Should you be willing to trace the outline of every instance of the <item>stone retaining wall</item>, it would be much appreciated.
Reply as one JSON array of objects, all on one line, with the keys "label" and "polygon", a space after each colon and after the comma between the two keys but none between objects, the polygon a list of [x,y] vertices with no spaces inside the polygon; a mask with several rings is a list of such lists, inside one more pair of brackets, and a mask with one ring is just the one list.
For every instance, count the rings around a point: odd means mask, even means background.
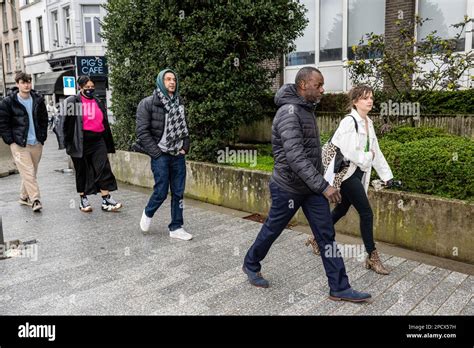
[{"label": "stone retaining wall", "polygon": [[[473,225],[474,205],[458,200],[445,199],[427,195],[390,191],[375,192],[371,190],[369,196],[374,213],[374,235],[376,240],[394,244],[405,248],[459,261],[474,263],[474,229]],[[187,161],[186,193],[187,197],[251,213],[267,214],[271,204],[268,183],[271,173],[191,161]],[[112,168],[117,179],[135,185],[152,188],[153,184],[149,157],[138,153],[119,151],[110,157]],[[350,211],[336,226],[337,233],[359,236],[359,218],[352,207]],[[297,223],[308,224],[301,210],[294,216]]]}]

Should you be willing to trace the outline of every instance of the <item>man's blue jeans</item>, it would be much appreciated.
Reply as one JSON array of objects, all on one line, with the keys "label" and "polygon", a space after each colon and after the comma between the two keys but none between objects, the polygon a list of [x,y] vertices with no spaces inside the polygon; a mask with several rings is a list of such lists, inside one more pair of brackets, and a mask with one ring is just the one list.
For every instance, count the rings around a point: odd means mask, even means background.
[{"label": "man's blue jeans", "polygon": [[321,194],[307,194],[303,195],[287,192],[283,190],[275,183],[271,181],[270,188],[272,203],[268,217],[264,223],[254,243],[247,253],[244,262],[245,267],[254,272],[260,272],[261,268],[260,262],[264,259],[273,243],[280,235],[300,207],[302,208],[321,251],[322,260],[328,280],[329,286],[332,291],[340,291],[348,289],[350,287],[343,260],[335,244],[335,231],[332,221],[329,203],[327,199]]},{"label": "man's blue jeans", "polygon": [[185,156],[181,154],[175,156],[163,153],[157,158],[151,160],[151,167],[154,177],[155,185],[154,183],[153,192],[145,209],[146,216],[152,218],[158,209],[167,197],[169,188],[171,191],[171,222],[168,226],[171,232],[182,227],[183,223],[183,201],[185,185],[186,173]]}]

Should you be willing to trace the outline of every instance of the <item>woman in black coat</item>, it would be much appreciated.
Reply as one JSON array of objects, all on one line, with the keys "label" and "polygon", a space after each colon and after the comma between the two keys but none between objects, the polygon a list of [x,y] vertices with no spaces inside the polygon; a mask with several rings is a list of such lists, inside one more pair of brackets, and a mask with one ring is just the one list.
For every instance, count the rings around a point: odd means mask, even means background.
[{"label": "woman in black coat", "polygon": [[102,199],[102,211],[117,211],[122,207],[122,203],[117,203],[108,192],[117,190],[117,183],[111,169],[107,154],[116,152],[107,116],[107,111],[103,103],[94,95],[95,85],[89,76],[80,76],[77,82],[80,90],[77,95],[68,97],[64,103],[60,118],[59,130],[62,134],[59,148],[66,148],[66,153],[72,157],[76,174],[76,185],[77,191],[80,195],[80,210],[84,212],[91,212],[92,208],[86,195],[101,193]]}]

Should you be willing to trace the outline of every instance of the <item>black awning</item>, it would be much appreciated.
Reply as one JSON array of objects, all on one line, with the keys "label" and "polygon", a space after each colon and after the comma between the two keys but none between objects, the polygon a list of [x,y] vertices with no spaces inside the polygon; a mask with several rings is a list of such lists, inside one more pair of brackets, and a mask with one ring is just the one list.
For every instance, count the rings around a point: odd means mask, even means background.
[{"label": "black awning", "polygon": [[63,83],[62,76],[74,76],[74,70],[65,70],[60,71],[45,73],[37,78],[35,82],[34,89],[38,92],[42,94],[48,95],[57,94],[63,94]]}]

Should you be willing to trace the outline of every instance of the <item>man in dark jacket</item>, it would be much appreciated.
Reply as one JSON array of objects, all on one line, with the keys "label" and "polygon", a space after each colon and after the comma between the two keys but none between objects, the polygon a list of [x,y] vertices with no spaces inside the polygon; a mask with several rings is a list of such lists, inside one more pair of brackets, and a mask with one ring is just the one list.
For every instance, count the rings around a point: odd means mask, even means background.
[{"label": "man in dark jacket", "polygon": [[151,167],[155,181],[154,190],[142,214],[140,225],[141,230],[145,233],[149,230],[152,218],[167,196],[169,188],[171,192],[171,210],[172,220],[168,227],[170,237],[188,241],[193,238],[183,227],[183,202],[186,173],[185,155],[189,150],[189,134],[183,106],[179,94],[177,74],[169,68],[160,72],[156,81],[156,88],[153,95],[142,100],[138,106],[136,118],[137,143],[134,145],[134,149],[147,154],[151,157]]},{"label": "man in dark jacket", "polygon": [[22,72],[18,72],[15,77],[17,89],[13,90],[12,94],[3,99],[0,104],[0,134],[6,144],[10,145],[11,151],[22,180],[21,183],[20,204],[32,206],[33,211],[38,212],[43,208],[40,202],[40,193],[37,178],[38,166],[41,158],[43,146],[47,137],[48,115],[44,99],[41,95],[32,90],[31,75]]},{"label": "man in dark jacket", "polygon": [[336,203],[341,200],[341,194],[324,179],[319,132],[314,112],[315,104],[322,98],[324,79],[320,71],[311,67],[304,67],[296,75],[295,83],[282,86],[275,96],[275,102],[279,108],[274,119],[272,127],[272,147],[275,164],[269,187],[272,199],[270,212],[254,243],[246,254],[243,269],[252,285],[260,287],[268,287],[270,283],[260,274],[261,262],[267,254],[272,244],[279,236],[300,207],[308,220],[312,231],[319,246],[330,289],[330,298],[334,300],[345,300],[355,302],[365,301],[371,297],[369,294],[356,291],[350,287],[343,260],[335,242],[335,233],[331,217],[329,202]]}]

